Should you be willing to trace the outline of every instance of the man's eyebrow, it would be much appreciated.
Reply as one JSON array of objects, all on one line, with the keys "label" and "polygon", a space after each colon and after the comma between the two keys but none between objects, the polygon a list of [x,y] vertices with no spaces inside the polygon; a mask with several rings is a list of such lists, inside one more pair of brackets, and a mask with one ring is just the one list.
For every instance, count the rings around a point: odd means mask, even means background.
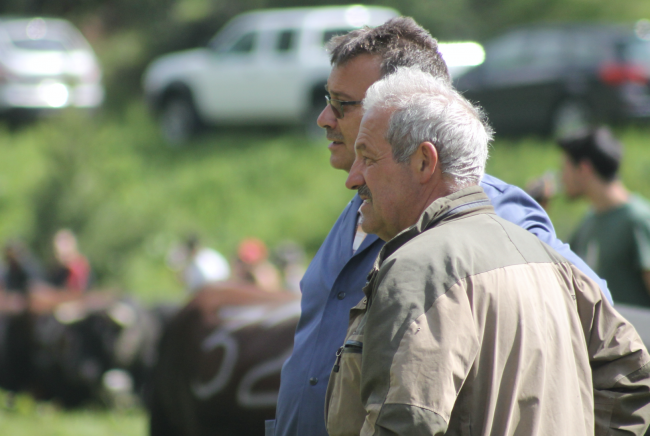
[{"label": "man's eyebrow", "polygon": [[355,150],[365,150],[367,148],[365,144],[366,143],[360,142],[362,143],[355,143]]},{"label": "man's eyebrow", "polygon": [[345,93],[346,92],[336,91],[330,90],[327,84],[324,87],[326,91],[331,95],[329,96],[334,96],[338,97],[336,99],[342,98],[350,101],[355,100],[350,95]]}]

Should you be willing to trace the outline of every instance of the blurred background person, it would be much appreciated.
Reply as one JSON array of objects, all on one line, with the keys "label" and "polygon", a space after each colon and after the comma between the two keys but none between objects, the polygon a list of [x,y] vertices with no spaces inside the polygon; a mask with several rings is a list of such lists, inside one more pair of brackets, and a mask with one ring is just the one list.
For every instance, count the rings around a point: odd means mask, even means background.
[{"label": "blurred background person", "polygon": [[[16,313],[22,311],[26,306],[28,294],[33,286],[41,277],[40,265],[24,243],[17,240],[9,241],[4,247],[2,261],[0,264],[0,313]],[[4,330],[1,325],[0,330]]]},{"label": "blurred background person", "polygon": [[180,271],[181,280],[189,293],[195,293],[207,284],[226,280],[230,278],[231,272],[227,259],[220,253],[214,249],[201,245],[198,235],[191,235],[186,238],[183,244],[172,251],[168,258],[168,264],[174,269]]},{"label": "blurred background person", "polygon": [[552,172],[547,172],[542,176],[532,180],[526,186],[526,192],[547,211],[551,200],[557,193],[556,175]]},{"label": "blurred background person", "polygon": [[564,154],[562,179],[567,196],[572,199],[584,197],[591,203],[592,208],[570,239],[570,246],[598,274],[606,280],[615,302],[639,306],[650,307],[650,203],[638,194],[630,193],[618,177],[623,148],[621,144],[607,127],[599,127],[557,141]]},{"label": "blurred background person", "polygon": [[269,261],[267,245],[259,239],[255,238],[245,238],[240,243],[237,252],[237,256],[234,262],[234,277],[239,280],[257,285],[261,289],[267,291],[274,292],[283,290],[282,285],[281,275],[277,268]]},{"label": "blurred background person", "polygon": [[49,270],[48,281],[53,287],[62,288],[77,293],[81,293],[87,290],[89,285],[91,272],[90,264],[85,256],[79,251],[76,237],[72,231],[68,229],[61,229],[55,233],[53,238],[54,262]]},{"label": "blurred background person", "polygon": [[1,285],[3,291],[7,292],[20,294],[26,296],[32,283],[41,278],[40,266],[37,260],[32,254],[24,243],[17,240],[9,241],[4,247],[3,254],[3,261],[0,267]]}]

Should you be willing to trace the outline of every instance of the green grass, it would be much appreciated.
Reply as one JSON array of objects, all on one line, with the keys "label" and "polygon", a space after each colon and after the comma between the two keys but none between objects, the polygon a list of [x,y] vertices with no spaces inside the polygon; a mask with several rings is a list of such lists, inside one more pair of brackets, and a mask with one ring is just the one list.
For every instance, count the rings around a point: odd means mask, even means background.
[{"label": "green grass", "polygon": [[85,411],[71,412],[62,412],[54,410],[41,410],[34,413],[25,415],[5,412],[0,414],[0,434],[16,436],[143,436],[147,434],[147,425],[145,413],[141,411],[129,413]]},{"label": "green grass", "polygon": [[[75,411],[66,411],[49,402],[36,402],[26,395],[18,395],[15,399],[14,405],[10,408],[4,407],[0,408],[0,434],[15,436],[141,436],[148,434],[147,419],[145,412],[141,409],[134,409],[125,411],[90,409]],[[6,403],[6,393],[0,392],[0,397],[3,407]]]}]

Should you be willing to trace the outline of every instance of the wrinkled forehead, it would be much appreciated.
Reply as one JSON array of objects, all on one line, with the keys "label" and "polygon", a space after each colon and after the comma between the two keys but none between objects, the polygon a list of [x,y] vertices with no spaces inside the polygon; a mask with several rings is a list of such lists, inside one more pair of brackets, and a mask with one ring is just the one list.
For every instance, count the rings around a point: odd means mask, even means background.
[{"label": "wrinkled forehead", "polygon": [[366,146],[379,143],[386,142],[385,137],[389,124],[392,115],[394,110],[390,108],[372,108],[365,112],[362,118],[358,136],[355,145],[355,149],[358,146]]}]

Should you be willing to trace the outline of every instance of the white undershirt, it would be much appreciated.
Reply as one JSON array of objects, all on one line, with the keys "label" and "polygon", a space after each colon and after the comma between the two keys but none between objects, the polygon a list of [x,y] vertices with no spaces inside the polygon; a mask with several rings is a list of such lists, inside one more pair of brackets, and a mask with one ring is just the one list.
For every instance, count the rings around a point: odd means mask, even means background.
[{"label": "white undershirt", "polygon": [[360,246],[365,238],[367,234],[362,230],[360,222],[360,212],[357,212],[357,217],[356,221],[357,223],[355,236],[353,242],[352,250],[354,255]]}]

